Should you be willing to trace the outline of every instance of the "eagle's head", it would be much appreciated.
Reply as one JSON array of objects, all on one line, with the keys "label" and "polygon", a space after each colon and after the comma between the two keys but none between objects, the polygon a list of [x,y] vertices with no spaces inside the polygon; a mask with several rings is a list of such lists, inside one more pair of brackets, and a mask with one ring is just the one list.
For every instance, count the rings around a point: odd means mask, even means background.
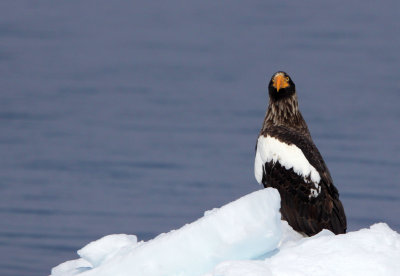
[{"label": "eagle's head", "polygon": [[282,71],[277,71],[272,77],[269,83],[268,87],[270,98],[273,100],[277,100],[289,97],[295,94],[295,85],[288,74]]}]

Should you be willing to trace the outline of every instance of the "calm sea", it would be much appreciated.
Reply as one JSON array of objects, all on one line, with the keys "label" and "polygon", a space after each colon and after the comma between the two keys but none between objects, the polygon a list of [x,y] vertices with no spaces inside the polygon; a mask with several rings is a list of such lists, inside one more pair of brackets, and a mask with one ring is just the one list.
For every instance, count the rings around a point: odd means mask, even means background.
[{"label": "calm sea", "polygon": [[260,188],[253,176],[254,147],[267,105],[266,82],[276,70],[286,70],[296,82],[301,109],[316,142],[330,169],[347,213],[350,231],[383,221],[395,230],[400,231],[400,54],[400,5],[398,1],[355,2],[351,1],[240,1],[36,1],[22,0],[0,2],[0,275],[48,275],[52,266],[77,257],[75,251],[91,241],[111,233],[130,233],[146,240],[196,219],[206,210],[217,207]]}]

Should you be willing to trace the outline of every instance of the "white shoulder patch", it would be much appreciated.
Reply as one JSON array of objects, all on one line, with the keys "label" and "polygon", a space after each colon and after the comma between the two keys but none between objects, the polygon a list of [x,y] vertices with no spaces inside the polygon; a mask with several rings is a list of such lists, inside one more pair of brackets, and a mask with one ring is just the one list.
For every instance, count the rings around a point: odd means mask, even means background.
[{"label": "white shoulder patch", "polygon": [[262,180],[264,168],[265,161],[264,163],[262,159],[261,160],[261,155],[260,155],[258,147],[257,148],[255,159],[255,163],[254,168],[255,177],[257,181],[260,185],[262,184]]},{"label": "white shoulder patch", "polygon": [[259,184],[261,184],[265,163],[272,161],[274,163],[279,162],[279,164],[287,169],[292,169],[295,173],[304,178],[304,181],[309,183],[310,181],[314,184],[315,188],[311,189],[310,197],[317,197],[321,191],[321,188],[319,184],[321,178],[317,171],[309,162],[300,148],[293,144],[289,145],[277,139],[270,136],[265,137],[260,135],[257,142],[257,147],[254,170],[256,179]]}]

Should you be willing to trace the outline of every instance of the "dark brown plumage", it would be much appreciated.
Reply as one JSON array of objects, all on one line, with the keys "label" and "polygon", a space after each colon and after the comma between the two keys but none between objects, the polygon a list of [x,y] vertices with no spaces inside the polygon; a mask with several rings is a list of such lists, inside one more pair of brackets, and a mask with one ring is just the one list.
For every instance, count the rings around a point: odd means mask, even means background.
[{"label": "dark brown plumage", "polygon": [[323,229],[328,229],[336,234],[345,233],[347,228],[346,218],[342,204],[339,199],[339,194],[334,185],[328,169],[322,157],[312,139],[307,126],[298,108],[298,102],[294,83],[285,72],[278,72],[273,75],[269,84],[269,93],[270,99],[266,116],[261,130],[256,148],[255,172],[257,180],[266,187],[275,187],[281,194],[281,210],[282,218],[287,221],[295,230],[310,236],[319,232]]}]

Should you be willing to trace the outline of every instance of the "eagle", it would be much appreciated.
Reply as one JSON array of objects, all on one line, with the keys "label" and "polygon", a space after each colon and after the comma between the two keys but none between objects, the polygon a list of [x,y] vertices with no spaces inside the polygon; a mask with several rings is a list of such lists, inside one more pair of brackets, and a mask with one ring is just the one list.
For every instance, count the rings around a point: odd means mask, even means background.
[{"label": "eagle", "polygon": [[281,211],[282,219],[286,220],[293,229],[308,236],[314,235],[326,228],[336,234],[345,233],[347,228],[346,216],[337,189],[334,185],[329,171],[319,151],[313,141],[306,123],[299,110],[295,84],[287,73],[280,71],[273,75],[268,85],[269,97],[269,103],[264,121],[257,141],[254,170],[256,181],[266,187],[273,187],[279,191],[281,198]]}]

